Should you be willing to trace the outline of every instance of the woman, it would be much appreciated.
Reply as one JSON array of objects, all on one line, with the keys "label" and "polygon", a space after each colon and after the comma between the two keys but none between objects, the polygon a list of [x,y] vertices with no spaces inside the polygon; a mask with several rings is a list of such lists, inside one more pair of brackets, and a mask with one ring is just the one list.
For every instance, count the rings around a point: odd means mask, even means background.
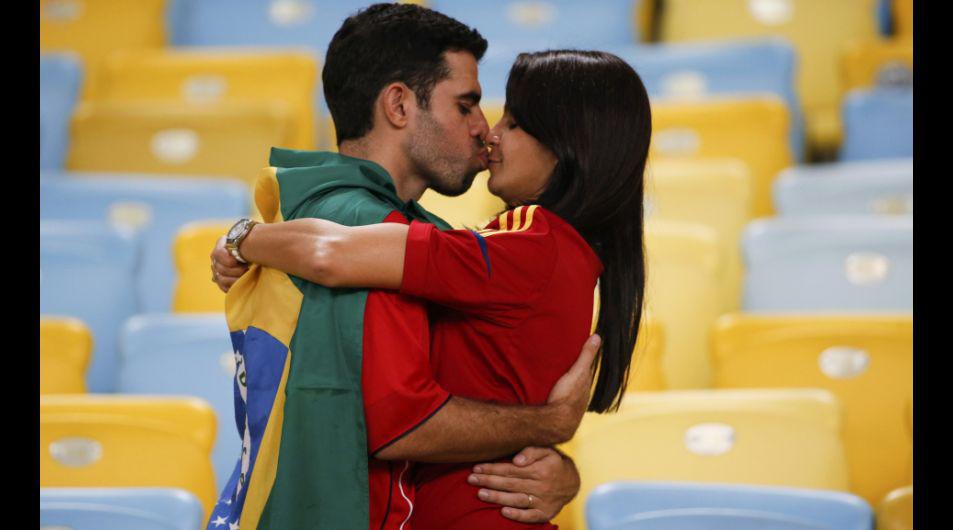
[{"label": "woman", "polygon": [[[509,72],[504,117],[490,131],[489,191],[502,198],[509,208],[480,231],[458,230],[439,232],[434,226],[414,221],[410,226],[392,223],[350,228],[314,218],[257,227],[239,250],[246,259],[331,287],[361,287],[395,289],[436,303],[431,318],[431,352],[451,352],[431,358],[435,379],[452,394],[485,401],[530,404],[544,404],[552,385],[573,363],[591,328],[593,292],[598,280],[601,308],[595,331],[604,339],[589,411],[603,412],[617,408],[624,390],[641,315],[645,279],[642,234],[643,178],[651,130],[650,109],[645,89],[634,69],[614,55],[593,51],[550,51],[520,55]],[[503,518],[497,507],[477,499],[478,488],[467,483],[472,464],[421,464],[417,469],[417,502],[413,515],[414,529],[524,528],[535,527]]]}]

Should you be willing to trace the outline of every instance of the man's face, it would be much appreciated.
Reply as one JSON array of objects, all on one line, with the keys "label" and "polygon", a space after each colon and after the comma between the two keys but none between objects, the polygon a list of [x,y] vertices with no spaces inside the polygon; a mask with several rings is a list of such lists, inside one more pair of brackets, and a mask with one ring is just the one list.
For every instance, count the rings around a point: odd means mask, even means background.
[{"label": "man's face", "polygon": [[467,52],[455,52],[449,51],[444,54],[445,62],[450,71],[450,75],[436,84],[431,93],[429,110],[418,108],[417,116],[404,147],[416,173],[426,180],[428,187],[441,194],[449,196],[457,196],[468,190],[476,174],[487,168],[487,152],[484,143],[488,130],[488,125],[479,105],[481,90],[477,76],[477,64],[473,55]]}]

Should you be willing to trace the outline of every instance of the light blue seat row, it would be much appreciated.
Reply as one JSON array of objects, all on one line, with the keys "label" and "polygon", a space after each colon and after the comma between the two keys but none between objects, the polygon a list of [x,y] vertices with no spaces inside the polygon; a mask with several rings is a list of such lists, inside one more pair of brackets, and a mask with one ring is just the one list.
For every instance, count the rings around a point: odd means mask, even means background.
[{"label": "light blue seat row", "polygon": [[913,214],[913,158],[902,158],[866,161],[846,162],[796,166],[783,171],[774,182],[774,200],[776,209],[781,216],[811,215],[866,215]]},{"label": "light blue seat row", "polygon": [[690,98],[708,95],[767,93],[777,95],[785,101],[791,117],[790,139],[791,151],[797,160],[803,158],[805,132],[800,104],[795,91],[796,53],[792,45],[782,38],[767,38],[701,43],[640,45],[607,49],[630,63],[642,79],[651,97],[685,97]]},{"label": "light blue seat row", "polygon": [[235,360],[228,329],[224,316],[220,314],[201,315],[144,314],[134,316],[126,322],[120,337],[120,364],[118,392],[132,394],[196,396],[208,402],[214,409],[218,419],[216,442],[212,452],[212,460],[220,490],[227,482],[241,453],[241,440],[237,433],[233,388],[235,369]]},{"label": "light blue seat row", "polygon": [[175,46],[227,46],[305,48],[318,51],[322,56],[335,32],[339,29],[344,19],[372,3],[364,1],[310,0],[171,0],[168,9],[168,22],[171,44]]},{"label": "light blue seat row", "polygon": [[912,311],[913,225],[912,216],[833,216],[781,217],[754,221],[747,226],[743,234],[742,247],[746,268],[743,305],[745,311],[845,312]]},{"label": "light blue seat row", "polygon": [[648,482],[617,482],[599,486],[589,496],[586,503],[586,516],[589,530],[872,530],[873,516],[870,506],[861,498],[843,492],[777,487],[719,484]]},{"label": "light blue seat row", "polygon": [[866,90],[857,90],[849,92],[843,103],[844,143],[841,150],[840,159],[846,161],[868,159],[913,157],[913,89],[901,87],[885,87]]},{"label": "light blue seat row", "polygon": [[72,316],[85,322],[91,329],[94,341],[93,355],[87,374],[87,389],[94,393],[112,392],[115,388],[117,371],[117,337],[122,323],[135,312],[135,272],[138,255],[138,239],[132,234],[119,232],[105,222],[85,221],[60,221],[40,220],[40,314]]},{"label": "light blue seat row", "polygon": [[164,178],[126,174],[105,174],[70,172],[42,172],[40,179],[40,219],[94,220],[111,223],[118,228],[136,231],[142,242],[142,254],[137,271],[137,286],[135,294],[137,312],[151,312],[170,311],[175,278],[172,250],[175,235],[182,225],[197,220],[215,218],[239,218],[248,214],[250,207],[248,187],[240,181],[217,178],[172,177]]},{"label": "light blue seat row", "polygon": [[64,167],[69,145],[70,125],[74,107],[78,99],[82,83],[82,70],[78,57],[66,53],[40,54],[40,168],[58,169]]},{"label": "light blue seat row", "polygon": [[202,526],[203,509],[198,499],[186,490],[166,488],[40,488],[40,529],[104,530],[199,530]]}]

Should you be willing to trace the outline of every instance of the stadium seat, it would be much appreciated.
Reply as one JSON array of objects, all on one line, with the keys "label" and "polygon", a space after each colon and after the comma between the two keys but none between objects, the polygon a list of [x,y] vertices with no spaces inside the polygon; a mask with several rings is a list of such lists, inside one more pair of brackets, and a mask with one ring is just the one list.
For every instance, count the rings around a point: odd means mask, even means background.
[{"label": "stadium seat", "polygon": [[890,490],[908,483],[907,464],[912,445],[904,420],[907,404],[912,395],[913,375],[913,327],[911,315],[753,315],[736,314],[720,317],[713,331],[714,387],[719,388],[755,388],[802,387],[824,388],[836,395],[844,410],[844,440],[850,471],[850,490],[874,504]]},{"label": "stadium seat", "polygon": [[248,103],[278,101],[292,108],[293,124],[288,147],[309,150],[316,148],[316,130],[315,101],[318,96],[317,87],[318,64],[315,55],[300,52],[244,51],[209,51],[189,49],[171,51],[153,50],[113,54],[105,63],[99,91],[96,95],[96,101],[133,103],[156,102],[184,103],[199,106],[224,102]]},{"label": "stadium seat", "polygon": [[653,161],[648,167],[645,189],[647,218],[703,224],[714,229],[718,236],[724,277],[721,283],[724,287],[721,297],[724,302],[722,312],[739,309],[741,300],[742,270],[740,244],[741,234],[750,216],[751,202],[751,176],[747,166],[739,160],[729,159],[685,160],[665,160]]},{"label": "stadium seat", "polygon": [[507,209],[505,203],[500,199],[489,192],[487,188],[488,172],[484,171],[476,176],[470,189],[462,195],[455,197],[449,197],[441,195],[430,189],[426,190],[420,200],[420,205],[444,220],[456,228],[481,228],[498,214]]},{"label": "stadium seat", "polygon": [[644,236],[648,274],[644,304],[664,329],[665,343],[663,358],[663,370],[667,386],[674,389],[705,387],[709,385],[709,366],[708,343],[709,328],[720,313],[724,303],[721,297],[723,289],[720,282],[723,274],[723,265],[720,260],[718,236],[712,228],[697,224],[672,222],[659,220],[647,224]]},{"label": "stadium seat", "polygon": [[667,42],[700,41],[774,35],[786,38],[793,44],[798,54],[797,89],[805,116],[807,132],[810,144],[829,150],[836,148],[840,141],[839,107],[840,91],[838,71],[840,55],[846,45],[852,41],[875,39],[878,35],[877,0],[842,0],[834,2],[826,0],[713,0],[702,2],[691,0],[666,0],[659,24],[661,40]]},{"label": "stadium seat", "polygon": [[777,97],[762,96],[739,99],[726,97],[701,101],[687,101],[668,98],[654,100],[652,109],[653,129],[650,156],[653,160],[679,159],[718,158],[730,157],[739,159],[746,163],[751,171],[752,191],[751,215],[755,217],[772,215],[771,184],[777,173],[793,163],[788,141],[789,121],[788,111],[783,101]]},{"label": "stadium seat", "polygon": [[742,244],[746,270],[743,307],[747,311],[759,312],[888,311],[912,311],[912,260],[912,216],[815,216],[766,219],[750,223],[743,236]]},{"label": "stadium seat", "polygon": [[165,24],[166,0],[146,0],[131,2],[124,0],[40,0],[40,53],[69,51],[77,53],[81,58],[86,77],[85,95],[93,95],[101,63],[111,52],[122,49],[156,49],[166,45],[167,37]]},{"label": "stadium seat", "polygon": [[625,392],[658,391],[667,389],[664,371],[665,334],[661,325],[653,318],[645,313],[643,313],[642,323],[631,363],[628,383]]},{"label": "stadium seat", "polygon": [[171,310],[175,276],[172,252],[173,240],[179,228],[189,222],[213,217],[237,219],[248,214],[250,201],[247,187],[243,182],[208,178],[145,178],[141,175],[127,174],[53,173],[40,173],[40,219],[65,219],[109,221],[119,229],[137,231],[142,242],[142,252],[137,275],[138,312],[159,312]]},{"label": "stadium seat", "polygon": [[912,38],[913,32],[913,0],[892,0],[893,10],[894,31],[896,35],[908,38]]},{"label": "stadium seat", "polygon": [[120,367],[118,392],[129,394],[166,395],[187,395],[201,398],[212,406],[217,416],[217,439],[212,455],[219,491],[227,482],[240,455],[241,442],[236,430],[233,389],[235,366],[235,360],[224,315],[195,315],[149,314],[135,316],[127,321],[120,339]]},{"label": "stadium seat", "polygon": [[40,394],[86,393],[85,377],[93,346],[92,334],[83,321],[73,318],[52,317],[40,315],[40,346],[39,351],[40,373]]},{"label": "stadium seat", "polygon": [[884,160],[834,163],[798,166],[787,169],[780,174],[774,184],[775,206],[780,216],[851,215],[913,215],[913,158]]},{"label": "stadium seat", "polygon": [[842,94],[851,90],[875,87],[911,86],[913,78],[913,45],[911,41],[900,39],[866,41],[853,44],[843,55],[841,66],[842,72]]},{"label": "stadium seat", "polygon": [[175,238],[173,252],[178,276],[173,297],[173,313],[200,313],[209,312],[224,313],[225,294],[211,281],[210,253],[219,238],[227,233],[236,220],[217,220],[192,222],[182,227]]},{"label": "stadium seat", "polygon": [[91,530],[199,530],[204,527],[202,518],[203,512],[200,502],[193,494],[181,489],[159,488],[40,488],[40,530],[52,529]]},{"label": "stadium seat", "polygon": [[847,161],[853,160],[909,157],[913,157],[913,88],[883,88],[877,89],[852,91],[846,97],[843,106],[845,129],[844,144],[840,154],[840,160]]},{"label": "stadium seat", "polygon": [[890,492],[877,506],[876,517],[877,524],[876,530],[913,530],[913,486],[907,486]]},{"label": "stadium seat", "polygon": [[352,0],[342,1],[324,0],[171,0],[168,19],[173,46],[206,47],[249,47],[294,48],[311,50],[322,56],[330,41],[345,19],[371,2]]},{"label": "stadium seat", "polygon": [[40,169],[60,169],[64,166],[69,144],[69,129],[74,107],[79,96],[82,80],[82,72],[77,56],[65,54],[40,54]]},{"label": "stadium seat", "polygon": [[713,390],[627,393],[618,414],[586,414],[576,435],[564,448],[574,459],[581,478],[581,487],[575,501],[563,510],[571,513],[560,517],[574,521],[572,530],[585,530],[583,506],[591,491],[599,485],[620,480],[682,481],[769,485],[837,490],[847,490],[847,470],[841,438],[840,408],[834,396],[822,390],[805,389],[777,390]]},{"label": "stadium seat", "polygon": [[873,514],[869,505],[862,499],[846,493],[808,489],[728,484],[709,484],[666,482],[615,482],[600,486],[591,493],[586,505],[588,530],[667,530],[693,528],[703,528],[707,530],[760,530],[784,528],[794,530],[870,530],[873,523]]},{"label": "stadium seat", "polygon": [[756,39],[718,42],[641,45],[608,49],[633,65],[652,97],[702,99],[715,95],[737,96],[743,95],[773,94],[785,100],[791,118],[790,137],[790,149],[796,160],[802,159],[804,151],[804,127],[800,104],[795,93],[795,74],[796,58],[794,49],[787,41],[777,38]]},{"label": "stadium seat", "polygon": [[115,388],[117,369],[117,335],[123,321],[135,312],[136,303],[134,275],[139,246],[139,242],[134,236],[116,231],[106,223],[40,220],[40,314],[71,316],[86,322],[93,335],[94,343],[93,357],[86,375],[86,387],[91,392],[111,392]]},{"label": "stadium seat", "polygon": [[213,410],[204,401],[194,398],[171,398],[106,395],[40,396],[40,487],[154,487],[181,488],[195,495],[202,503],[206,514],[216,502],[215,479],[209,455],[215,438],[215,419]]},{"label": "stadium seat", "polygon": [[603,49],[607,47],[632,44],[641,40],[640,28],[636,21],[645,0],[613,0],[586,3],[570,0],[522,1],[518,0],[490,0],[481,4],[481,9],[474,9],[472,3],[461,0],[433,0],[429,2],[431,8],[456,19],[478,30],[494,48],[528,51],[571,48],[584,49]]},{"label": "stadium seat", "polygon": [[258,170],[267,163],[270,147],[291,144],[291,109],[277,102],[269,104],[218,104],[197,108],[183,104],[107,103],[84,104],[77,111],[73,125],[73,140],[66,168],[77,171],[101,171],[218,176],[243,179],[251,186],[257,178]]}]

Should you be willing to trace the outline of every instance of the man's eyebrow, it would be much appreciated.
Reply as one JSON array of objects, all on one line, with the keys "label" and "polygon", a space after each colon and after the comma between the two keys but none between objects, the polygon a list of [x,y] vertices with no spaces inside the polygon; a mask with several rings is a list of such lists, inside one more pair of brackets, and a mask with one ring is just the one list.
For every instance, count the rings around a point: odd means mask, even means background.
[{"label": "man's eyebrow", "polygon": [[457,96],[457,99],[462,99],[467,100],[471,103],[475,105],[480,103],[481,98],[481,94],[475,91],[471,91]]}]

